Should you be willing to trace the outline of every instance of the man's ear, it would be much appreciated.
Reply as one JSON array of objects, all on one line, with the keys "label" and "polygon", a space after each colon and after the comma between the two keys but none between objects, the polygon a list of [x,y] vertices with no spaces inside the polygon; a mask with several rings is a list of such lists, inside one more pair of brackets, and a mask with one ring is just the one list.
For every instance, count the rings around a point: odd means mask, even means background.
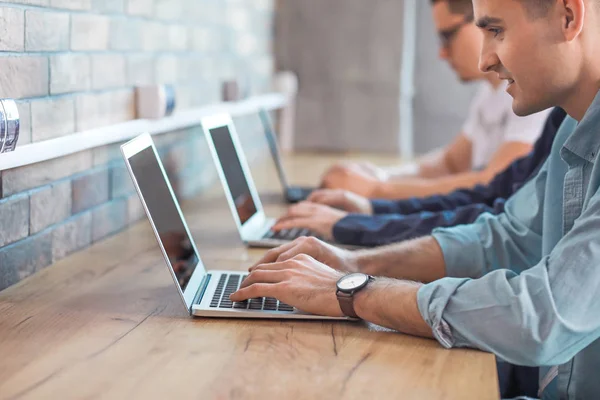
[{"label": "man's ear", "polygon": [[585,0],[559,0],[559,11],[561,15],[563,35],[567,41],[571,41],[579,37],[583,29],[586,12],[586,7]]}]

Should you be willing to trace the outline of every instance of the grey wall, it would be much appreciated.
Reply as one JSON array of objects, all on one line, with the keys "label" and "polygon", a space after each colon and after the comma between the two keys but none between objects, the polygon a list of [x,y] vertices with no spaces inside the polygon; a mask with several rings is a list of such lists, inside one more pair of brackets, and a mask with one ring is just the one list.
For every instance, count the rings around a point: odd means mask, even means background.
[{"label": "grey wall", "polygon": [[276,31],[276,57],[278,70],[294,70],[299,76],[300,84],[295,145],[297,149],[348,150],[399,152],[399,108],[402,37],[403,1],[393,0],[280,0],[277,14]]},{"label": "grey wall", "polygon": [[297,149],[352,150],[410,154],[420,154],[449,143],[460,130],[477,85],[460,83],[449,66],[438,58],[438,41],[433,23],[430,2],[421,0],[278,0],[275,42],[276,67],[280,70],[293,70],[299,75],[300,85],[295,145]]},{"label": "grey wall", "polygon": [[415,79],[415,95],[413,105],[414,125],[413,140],[415,153],[422,153],[449,143],[460,129],[467,113],[470,102],[477,88],[477,84],[471,84],[467,85],[460,83],[455,74],[447,64],[438,58],[438,41],[433,23],[430,1],[417,1],[417,35]]}]

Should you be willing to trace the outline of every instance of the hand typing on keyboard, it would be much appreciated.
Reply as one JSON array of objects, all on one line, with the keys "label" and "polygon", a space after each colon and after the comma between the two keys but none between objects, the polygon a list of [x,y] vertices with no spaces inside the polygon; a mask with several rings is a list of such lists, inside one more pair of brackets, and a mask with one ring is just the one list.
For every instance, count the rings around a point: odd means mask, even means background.
[{"label": "hand typing on keyboard", "polygon": [[329,241],[333,241],[333,228],[335,224],[349,214],[347,212],[335,209],[331,207],[324,205],[307,202],[303,202],[289,208],[287,214],[280,218],[273,228],[276,231],[289,231],[295,229],[308,229],[315,235]]},{"label": "hand typing on keyboard", "polygon": [[331,268],[307,255],[300,255],[283,262],[278,262],[256,266],[242,283],[239,290],[230,296],[231,302],[241,302],[251,299],[264,297],[269,298],[276,298],[303,311],[315,314],[336,317],[342,317],[343,315],[336,297],[336,283],[344,274]]}]

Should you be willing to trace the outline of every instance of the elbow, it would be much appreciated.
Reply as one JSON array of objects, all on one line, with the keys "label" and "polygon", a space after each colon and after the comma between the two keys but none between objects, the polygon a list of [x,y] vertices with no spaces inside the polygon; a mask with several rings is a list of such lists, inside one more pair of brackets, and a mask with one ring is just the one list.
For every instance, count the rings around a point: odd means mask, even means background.
[{"label": "elbow", "polygon": [[574,346],[570,346],[563,342],[561,346],[561,341],[548,338],[541,340],[531,337],[529,337],[520,344],[515,346],[516,351],[511,357],[507,357],[506,360],[519,365],[536,367],[550,365],[560,365],[566,363],[576,355],[577,351],[573,350]]},{"label": "elbow", "polygon": [[526,353],[530,353],[526,365],[534,366],[557,365],[565,364],[574,357],[577,353],[571,353],[568,348],[561,348],[550,341],[546,341],[545,343],[541,343],[530,352],[524,352]]}]

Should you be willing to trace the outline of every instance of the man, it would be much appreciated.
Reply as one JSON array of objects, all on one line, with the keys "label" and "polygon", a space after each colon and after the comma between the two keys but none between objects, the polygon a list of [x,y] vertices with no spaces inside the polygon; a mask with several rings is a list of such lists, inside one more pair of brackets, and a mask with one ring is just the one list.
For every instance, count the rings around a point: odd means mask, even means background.
[{"label": "man", "polygon": [[445,196],[435,196],[394,201],[390,200],[371,200],[348,191],[327,189],[314,192],[306,202],[290,207],[286,215],[282,217],[274,227],[275,231],[296,228],[306,228],[328,240],[334,240],[338,243],[368,247],[379,246],[419,237],[429,234],[436,228],[472,223],[484,212],[499,214],[503,212],[505,201],[517,191],[526,181],[537,173],[549,155],[556,134],[566,115],[562,109],[556,108],[552,112],[545,125],[541,136],[536,143],[531,154],[514,162],[487,185],[478,185],[472,189],[462,189]]},{"label": "man", "polygon": [[[407,333],[436,339],[445,347],[470,347],[484,349],[511,363],[541,367],[540,393],[543,399],[596,398],[600,390],[597,374],[600,363],[600,235],[600,21],[600,2],[596,0],[474,0],[474,16],[484,35],[480,65],[482,70],[495,72],[510,83],[507,90],[513,98],[513,108],[518,115],[530,114],[552,106],[561,106],[569,115],[557,134],[550,156],[539,173],[506,203],[505,213],[497,216],[485,214],[474,224],[435,231],[432,236],[380,249],[351,253],[307,237],[267,253],[261,263],[253,267],[242,288],[230,297],[235,301],[256,297],[274,297],[305,311],[334,316],[343,316],[342,307],[366,320]],[[352,293],[346,292],[362,275],[350,276],[352,283],[338,270],[363,272],[390,278],[377,278]]]},{"label": "man", "polygon": [[461,80],[465,82],[481,80],[482,85],[471,106],[468,117],[461,132],[449,146],[426,156],[417,164],[408,169],[404,166],[399,168],[383,169],[367,163],[347,163],[335,166],[322,179],[322,187],[332,189],[345,189],[369,198],[395,199],[446,194],[458,189],[488,183],[511,163],[531,151],[532,145],[539,136],[549,110],[525,117],[516,117],[511,108],[512,99],[505,91],[505,84],[494,74],[480,72],[478,68],[478,59],[482,36],[473,23],[471,2],[449,2],[442,0],[432,0],[434,20],[441,42],[440,57],[448,62]]}]

